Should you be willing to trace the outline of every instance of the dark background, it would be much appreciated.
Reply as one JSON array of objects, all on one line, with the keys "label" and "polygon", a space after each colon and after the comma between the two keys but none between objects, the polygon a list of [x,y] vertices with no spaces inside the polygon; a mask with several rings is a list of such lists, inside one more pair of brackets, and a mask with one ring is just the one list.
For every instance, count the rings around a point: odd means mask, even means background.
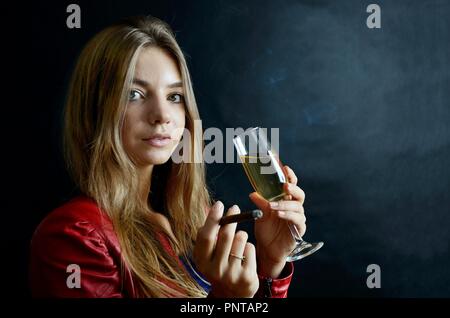
[{"label": "dark background", "polygon": [[[21,133],[29,138],[25,147],[18,147],[14,157],[25,166],[25,174],[11,182],[10,211],[18,220],[7,240],[14,260],[6,265],[20,272],[14,284],[18,295],[28,295],[27,283],[28,247],[33,230],[48,212],[71,197],[73,188],[65,171],[60,152],[60,120],[67,83],[77,56],[85,42],[102,28],[125,16],[140,14],[150,14],[166,20],[176,32],[179,43],[187,55],[196,95],[204,127],[280,127],[280,158],[294,169],[307,196],[305,207],[308,218],[307,241],[323,240],[326,244],[317,254],[295,263],[296,272],[289,296],[450,297],[450,257],[449,252],[450,190],[450,1],[363,1],[359,0],[339,1],[137,1],[122,1],[61,1],[57,4],[43,2],[32,4],[32,22],[25,37],[28,48],[27,88],[14,91],[20,99]],[[252,190],[240,164],[212,164],[208,167],[208,183],[216,198],[228,205],[238,203],[242,210],[253,207],[247,196]],[[381,5],[382,29],[368,29],[366,8],[371,2]],[[366,288],[367,266],[373,263],[381,266],[381,289],[375,290]],[[68,29],[66,7],[74,2],[81,6],[81,29]]]}]

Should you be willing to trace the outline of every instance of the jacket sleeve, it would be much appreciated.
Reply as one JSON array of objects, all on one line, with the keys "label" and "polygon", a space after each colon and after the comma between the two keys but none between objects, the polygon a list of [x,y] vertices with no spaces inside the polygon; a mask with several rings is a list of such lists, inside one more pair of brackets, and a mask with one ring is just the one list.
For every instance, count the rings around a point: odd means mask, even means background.
[{"label": "jacket sleeve", "polygon": [[[34,234],[31,245],[30,274],[30,284],[33,297],[75,297],[79,298],[102,297],[123,297],[121,291],[120,264],[116,264],[114,260],[109,254],[104,240],[92,224],[88,222],[77,220],[69,223],[60,222],[56,219],[41,224]],[[75,270],[78,265],[79,271]]]},{"label": "jacket sleeve", "polygon": [[255,296],[256,297],[282,298],[287,298],[288,290],[292,279],[294,268],[293,264],[291,262],[287,262],[281,274],[280,273],[280,278],[274,279],[268,277],[264,277],[258,274],[260,285],[259,283],[259,288]]}]

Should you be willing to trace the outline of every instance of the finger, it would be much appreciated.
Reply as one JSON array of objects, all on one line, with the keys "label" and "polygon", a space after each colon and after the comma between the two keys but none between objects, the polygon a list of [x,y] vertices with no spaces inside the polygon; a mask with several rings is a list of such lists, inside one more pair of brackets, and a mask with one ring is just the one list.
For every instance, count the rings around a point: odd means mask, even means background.
[{"label": "finger", "polygon": [[[245,247],[248,239],[248,234],[244,231],[238,231],[235,235],[230,253],[229,259],[229,263],[231,267],[235,267],[239,268],[243,265],[243,261],[237,257],[242,257],[244,254]],[[236,255],[234,256],[230,255],[232,254]]]},{"label": "finger", "polygon": [[[223,265],[227,264],[229,256],[235,235],[237,224],[236,222],[222,226],[220,228],[217,241],[216,248],[214,252],[214,261]],[[228,211],[226,215],[232,215],[239,214],[240,210],[237,205],[233,205]]]},{"label": "finger", "polygon": [[[261,210],[264,211],[269,211],[270,209],[269,201],[268,201],[262,197],[259,193],[255,192],[254,192],[249,195],[250,200]],[[264,213],[262,220],[266,219],[269,216],[268,213]]]},{"label": "finger", "polygon": [[217,201],[212,207],[207,217],[204,225],[198,232],[194,253],[197,260],[210,260],[213,253],[218,231],[219,231],[219,221],[223,214],[224,206],[220,201]]},{"label": "finger", "polygon": [[287,211],[291,211],[299,213],[304,213],[304,209],[302,204],[298,201],[292,201],[294,200],[287,201],[282,200],[278,201],[270,202],[270,205],[271,209],[276,210]]},{"label": "finger", "polygon": [[306,217],[305,215],[301,213],[297,213],[292,211],[276,211],[276,215],[280,218],[291,222],[297,225],[301,225],[305,223],[306,223]]},{"label": "finger", "polygon": [[284,191],[288,194],[292,195],[293,200],[297,200],[300,201],[301,204],[303,204],[305,200],[305,193],[301,188],[296,185],[285,183],[283,186]]},{"label": "finger", "polygon": [[256,259],[256,251],[255,246],[251,243],[247,242],[245,246],[245,248],[243,254],[245,257],[245,259],[242,265],[243,265],[244,269],[247,271],[255,272],[257,268]]},{"label": "finger", "polygon": [[304,214],[297,213],[289,211],[277,211],[276,213],[279,218],[287,221],[290,222],[296,226],[300,234],[300,236],[303,236],[306,231],[306,218]]},{"label": "finger", "polygon": [[289,166],[285,165],[284,168],[284,170],[288,180],[288,182],[296,185],[298,181],[298,179],[294,172]]}]

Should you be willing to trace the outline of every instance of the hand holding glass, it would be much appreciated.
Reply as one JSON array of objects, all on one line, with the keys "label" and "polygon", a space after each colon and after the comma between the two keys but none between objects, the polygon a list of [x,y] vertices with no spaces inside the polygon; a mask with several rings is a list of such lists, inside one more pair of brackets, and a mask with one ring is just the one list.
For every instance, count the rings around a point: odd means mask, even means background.
[{"label": "hand holding glass", "polygon": [[[282,199],[286,194],[283,189],[283,184],[287,182],[280,160],[271,147],[266,135],[261,128],[257,127],[246,131],[233,139],[234,144],[243,165],[245,171],[254,189],[257,192],[268,201],[277,201]],[[315,252],[323,246],[323,242],[309,243],[302,239],[297,228],[294,224],[289,223],[289,229],[296,243],[296,247],[287,258],[287,261],[295,261],[303,258]]]}]

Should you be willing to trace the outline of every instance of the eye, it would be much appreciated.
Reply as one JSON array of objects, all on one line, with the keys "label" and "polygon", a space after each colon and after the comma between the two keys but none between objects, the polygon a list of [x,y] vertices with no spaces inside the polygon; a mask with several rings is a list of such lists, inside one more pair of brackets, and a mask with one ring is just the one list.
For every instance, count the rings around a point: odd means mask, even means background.
[{"label": "eye", "polygon": [[144,98],[144,94],[141,92],[137,90],[133,89],[132,89],[129,94],[129,101],[136,101],[141,98]]},{"label": "eye", "polygon": [[184,96],[182,94],[177,93],[169,95],[168,100],[174,103],[183,103],[184,101]]}]

